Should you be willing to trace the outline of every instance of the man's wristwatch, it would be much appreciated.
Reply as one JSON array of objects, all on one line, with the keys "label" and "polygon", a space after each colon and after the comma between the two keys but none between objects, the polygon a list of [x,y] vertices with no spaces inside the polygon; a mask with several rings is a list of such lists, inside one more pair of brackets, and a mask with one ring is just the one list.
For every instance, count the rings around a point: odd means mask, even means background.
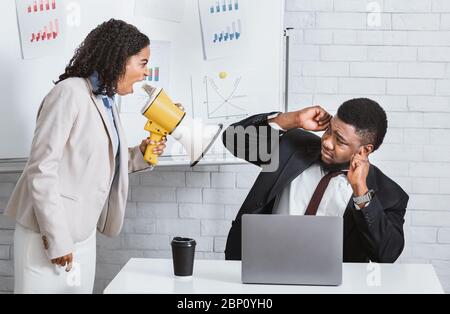
[{"label": "man's wristwatch", "polygon": [[375,191],[373,190],[369,190],[367,193],[361,196],[357,197],[353,196],[353,200],[356,205],[357,203],[357,205],[366,203],[370,202],[373,198],[375,194]]}]

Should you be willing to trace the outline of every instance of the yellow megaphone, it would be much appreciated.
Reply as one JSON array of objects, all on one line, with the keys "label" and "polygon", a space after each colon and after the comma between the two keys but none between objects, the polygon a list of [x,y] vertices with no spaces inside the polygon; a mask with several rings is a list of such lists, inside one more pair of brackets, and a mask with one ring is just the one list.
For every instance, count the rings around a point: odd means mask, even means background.
[{"label": "yellow megaphone", "polygon": [[[223,128],[223,124],[213,125],[205,125],[199,121],[193,119],[189,116],[172,101],[162,88],[155,88],[146,84],[142,88],[145,90],[149,97],[141,113],[149,120],[145,126],[145,130],[151,133],[149,139],[156,143],[161,141],[164,136],[170,135],[179,142],[180,142],[190,157],[191,163],[191,167],[194,167],[204,156],[214,143],[220,134]],[[144,157],[145,160],[152,165],[157,165],[158,161],[158,156],[152,152],[156,145],[149,145],[146,150]]]}]

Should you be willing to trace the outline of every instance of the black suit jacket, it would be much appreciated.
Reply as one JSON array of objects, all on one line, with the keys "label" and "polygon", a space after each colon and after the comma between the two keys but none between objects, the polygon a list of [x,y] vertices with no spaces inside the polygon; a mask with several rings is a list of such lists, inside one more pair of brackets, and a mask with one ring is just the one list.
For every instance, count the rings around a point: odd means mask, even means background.
[{"label": "black suit jacket", "polygon": [[[274,172],[261,172],[249,193],[234,221],[228,236],[225,253],[226,260],[241,260],[241,219],[243,214],[272,214],[276,197],[298,176],[320,158],[321,150],[321,139],[315,134],[299,129],[282,132],[276,131],[267,124],[267,117],[271,114],[261,114],[246,119],[230,126],[223,134],[224,145],[236,156],[263,168],[266,164],[260,158],[250,160],[248,149],[250,144],[268,142],[275,136],[280,137],[280,143],[278,148],[271,152],[272,160],[275,155],[279,158],[279,167]],[[376,167],[371,164],[367,181],[368,188],[375,190],[375,197],[366,208],[357,211],[351,198],[344,214],[344,245],[343,252],[344,262],[366,262],[391,263],[395,262],[402,252],[404,245],[404,235],[403,231],[404,217],[409,197],[397,184],[385,175]],[[244,127],[255,126],[257,131],[254,135],[248,134],[238,139],[233,129],[237,126]],[[234,141],[229,140],[234,137]]]}]

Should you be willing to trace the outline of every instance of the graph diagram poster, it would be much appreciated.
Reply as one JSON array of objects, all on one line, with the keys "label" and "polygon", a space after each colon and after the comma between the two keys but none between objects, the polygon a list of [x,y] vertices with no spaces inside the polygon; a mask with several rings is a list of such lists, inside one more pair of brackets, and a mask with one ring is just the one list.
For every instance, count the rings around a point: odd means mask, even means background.
[{"label": "graph diagram poster", "polygon": [[260,112],[263,108],[258,108],[259,101],[258,98],[258,91],[255,86],[254,82],[258,82],[257,71],[246,70],[248,71],[232,71],[228,72],[224,71],[204,74],[198,76],[192,77],[193,95],[194,102],[193,113],[195,117],[203,119],[209,123],[232,123],[242,119],[256,112]]},{"label": "graph diagram poster", "polygon": [[64,46],[64,32],[63,28],[64,14],[64,10],[62,0],[16,0],[16,6],[22,51],[22,55],[23,59],[33,59],[58,54]]},{"label": "graph diagram poster", "polygon": [[245,2],[242,0],[199,0],[199,6],[203,39],[204,50],[206,59],[214,59],[226,57],[238,54],[243,49],[245,49],[245,43],[247,36],[245,22]]},{"label": "graph diagram poster", "polygon": [[135,7],[135,15],[144,17],[153,18],[175,22],[181,22],[184,16],[185,4],[185,0],[136,0]]},{"label": "graph diagram poster", "polygon": [[139,114],[148,95],[143,90],[141,85],[146,84],[156,87],[164,88],[166,91],[170,89],[170,70],[171,48],[171,41],[162,41],[152,40],[151,42],[150,49],[151,53],[149,62],[147,66],[149,71],[149,76],[146,77],[145,81],[141,82],[135,84],[133,94],[121,97],[120,106],[120,112],[122,113],[126,112]]}]

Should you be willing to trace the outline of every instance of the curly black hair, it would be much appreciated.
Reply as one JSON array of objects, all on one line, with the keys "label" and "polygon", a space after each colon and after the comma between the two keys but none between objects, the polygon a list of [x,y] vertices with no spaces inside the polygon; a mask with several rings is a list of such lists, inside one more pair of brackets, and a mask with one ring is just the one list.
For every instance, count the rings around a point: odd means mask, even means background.
[{"label": "curly black hair", "polygon": [[99,89],[93,93],[97,94],[105,94],[111,97],[115,94],[118,82],[125,73],[126,63],[131,56],[138,54],[141,50],[150,45],[150,41],[148,37],[142,33],[134,26],[120,20],[112,19],[103,23],[89,33],[85,40],[77,49],[73,57],[63,73],[55,84],[57,84],[68,78],[75,77],[89,78],[95,71],[99,74],[100,82]]},{"label": "curly black hair", "polygon": [[388,124],[386,113],[382,107],[376,102],[370,99],[364,98],[356,98],[348,101],[341,105],[337,113],[338,118],[347,124],[351,125],[355,128],[356,132],[361,138],[364,145],[370,144],[374,145],[374,151],[378,149],[381,145],[387,132]]}]

